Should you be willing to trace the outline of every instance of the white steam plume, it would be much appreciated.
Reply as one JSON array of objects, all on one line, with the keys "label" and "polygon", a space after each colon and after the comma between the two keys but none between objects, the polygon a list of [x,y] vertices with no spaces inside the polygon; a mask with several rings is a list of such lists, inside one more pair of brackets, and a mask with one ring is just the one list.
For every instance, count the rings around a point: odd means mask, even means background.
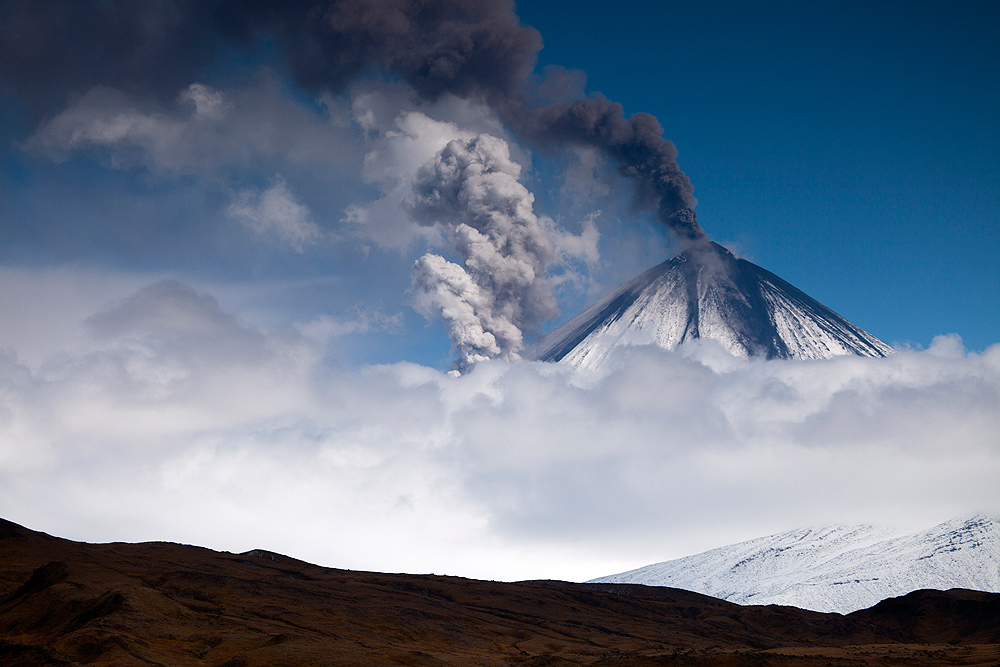
[{"label": "white steam plume", "polygon": [[534,196],[517,180],[522,167],[511,159],[507,143],[495,137],[482,134],[470,140],[454,139],[434,159],[419,170],[414,180],[410,210],[416,220],[425,226],[440,224],[447,232],[456,253],[463,259],[461,266],[432,253],[423,256],[414,264],[413,279],[420,291],[416,300],[417,308],[428,317],[437,317],[446,322],[457,357],[453,368],[461,372],[484,359],[516,360],[523,346],[522,331],[535,331],[543,322],[559,314],[550,280],[546,279],[546,267],[558,257],[554,224],[549,218],[537,216],[533,210]]}]

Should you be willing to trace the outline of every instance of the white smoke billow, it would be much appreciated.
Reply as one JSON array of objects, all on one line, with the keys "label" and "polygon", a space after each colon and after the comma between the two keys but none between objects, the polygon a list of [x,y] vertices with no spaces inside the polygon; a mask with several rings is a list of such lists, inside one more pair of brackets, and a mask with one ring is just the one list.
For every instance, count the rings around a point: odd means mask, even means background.
[{"label": "white smoke billow", "polygon": [[445,321],[458,358],[455,366],[458,371],[465,371],[475,363],[493,358],[514,359],[521,345],[521,331],[509,321],[493,317],[490,299],[463,267],[434,254],[425,254],[414,263],[413,280],[420,290],[415,301],[417,309],[429,317],[436,316]]},{"label": "white smoke billow", "polygon": [[489,359],[516,360],[523,347],[523,331],[534,331],[545,321],[557,316],[559,312],[546,269],[558,257],[554,222],[533,212],[534,197],[518,180],[522,167],[511,159],[507,143],[484,133],[470,140],[454,139],[432,160],[419,170],[414,180],[410,211],[419,224],[444,226],[455,252],[462,258],[462,266],[434,254],[425,254],[414,263],[413,279],[419,290],[415,305],[425,316],[441,318],[448,328],[457,357],[453,367],[462,373],[477,362]]}]

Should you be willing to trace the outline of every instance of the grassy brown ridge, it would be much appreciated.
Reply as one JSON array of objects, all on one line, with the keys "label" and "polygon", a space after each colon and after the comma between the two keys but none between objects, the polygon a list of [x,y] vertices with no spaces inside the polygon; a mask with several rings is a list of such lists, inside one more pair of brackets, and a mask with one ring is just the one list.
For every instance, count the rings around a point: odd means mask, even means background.
[{"label": "grassy brown ridge", "polygon": [[963,590],[921,591],[846,616],[775,606],[745,607],[691,592],[660,587],[552,582],[498,583],[443,576],[378,574],[325,568],[264,551],[240,555],[168,543],[88,544],[59,539],[0,520],[0,665],[214,665],[230,667],[321,665],[621,665],[625,666],[890,665],[963,665],[1000,666],[1000,595]]}]

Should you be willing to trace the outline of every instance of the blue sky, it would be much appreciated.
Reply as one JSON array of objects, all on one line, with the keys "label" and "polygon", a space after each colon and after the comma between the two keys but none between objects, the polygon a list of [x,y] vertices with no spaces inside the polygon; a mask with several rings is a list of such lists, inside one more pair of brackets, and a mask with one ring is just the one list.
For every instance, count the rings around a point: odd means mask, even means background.
[{"label": "blue sky", "polygon": [[[1000,275],[998,5],[990,2],[772,3],[520,2],[515,22],[503,1],[442,0],[499,31],[486,60],[471,59],[473,78],[435,79],[419,60],[464,27],[418,33],[386,18],[385,7],[412,8],[421,3],[344,0],[328,3],[344,30],[329,44],[297,22],[301,3],[87,3],[0,0],[0,297],[0,516],[52,533],[87,540],[169,539],[236,551],[261,547],[340,567],[506,578],[589,578],[800,525],[828,522],[886,522],[918,527],[976,511],[999,513]],[[678,246],[611,161],[615,146],[571,140],[540,121],[539,108],[577,98],[600,107],[599,95],[657,118],[694,187],[699,221],[711,237],[778,275],[901,351],[889,360],[847,358],[810,362],[735,360],[707,342],[679,351],[625,350],[598,376],[495,357],[457,379],[448,375],[457,318],[443,324],[441,294],[414,284],[507,284],[512,314],[490,313],[498,341],[505,325],[554,327],[611,288],[674,254]],[[523,233],[520,264],[487,252],[477,275],[459,225],[477,205]],[[446,191],[450,163],[492,164],[491,188],[463,190],[472,203],[461,211],[428,195]],[[332,49],[329,60],[311,60],[317,42]],[[268,6],[297,18],[269,23]]]}]

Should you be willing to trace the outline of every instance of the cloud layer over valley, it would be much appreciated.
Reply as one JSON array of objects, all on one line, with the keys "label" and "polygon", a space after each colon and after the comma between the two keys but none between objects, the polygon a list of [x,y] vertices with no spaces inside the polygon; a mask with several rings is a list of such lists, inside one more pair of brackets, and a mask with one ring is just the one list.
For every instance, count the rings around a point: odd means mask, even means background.
[{"label": "cloud layer over valley", "polygon": [[[600,374],[581,374],[556,364],[485,362],[459,379],[411,362],[344,371],[330,364],[320,341],[293,328],[263,331],[221,307],[212,295],[176,281],[159,281],[76,318],[76,329],[39,363],[21,363],[12,342],[36,359],[27,336],[7,341],[0,374],[0,502],[9,518],[52,533],[91,541],[166,539],[237,551],[259,547],[338,567],[416,572],[431,571],[498,579],[542,577],[586,578],[800,525],[842,521],[921,526],[973,511],[1000,512],[994,481],[1000,476],[1000,346],[968,354],[956,337],[941,337],[928,350],[903,350],[888,359],[845,357],[819,362],[737,360],[708,342],[671,352],[645,347],[623,349]],[[73,279],[54,280],[49,293],[72,293]]]}]

